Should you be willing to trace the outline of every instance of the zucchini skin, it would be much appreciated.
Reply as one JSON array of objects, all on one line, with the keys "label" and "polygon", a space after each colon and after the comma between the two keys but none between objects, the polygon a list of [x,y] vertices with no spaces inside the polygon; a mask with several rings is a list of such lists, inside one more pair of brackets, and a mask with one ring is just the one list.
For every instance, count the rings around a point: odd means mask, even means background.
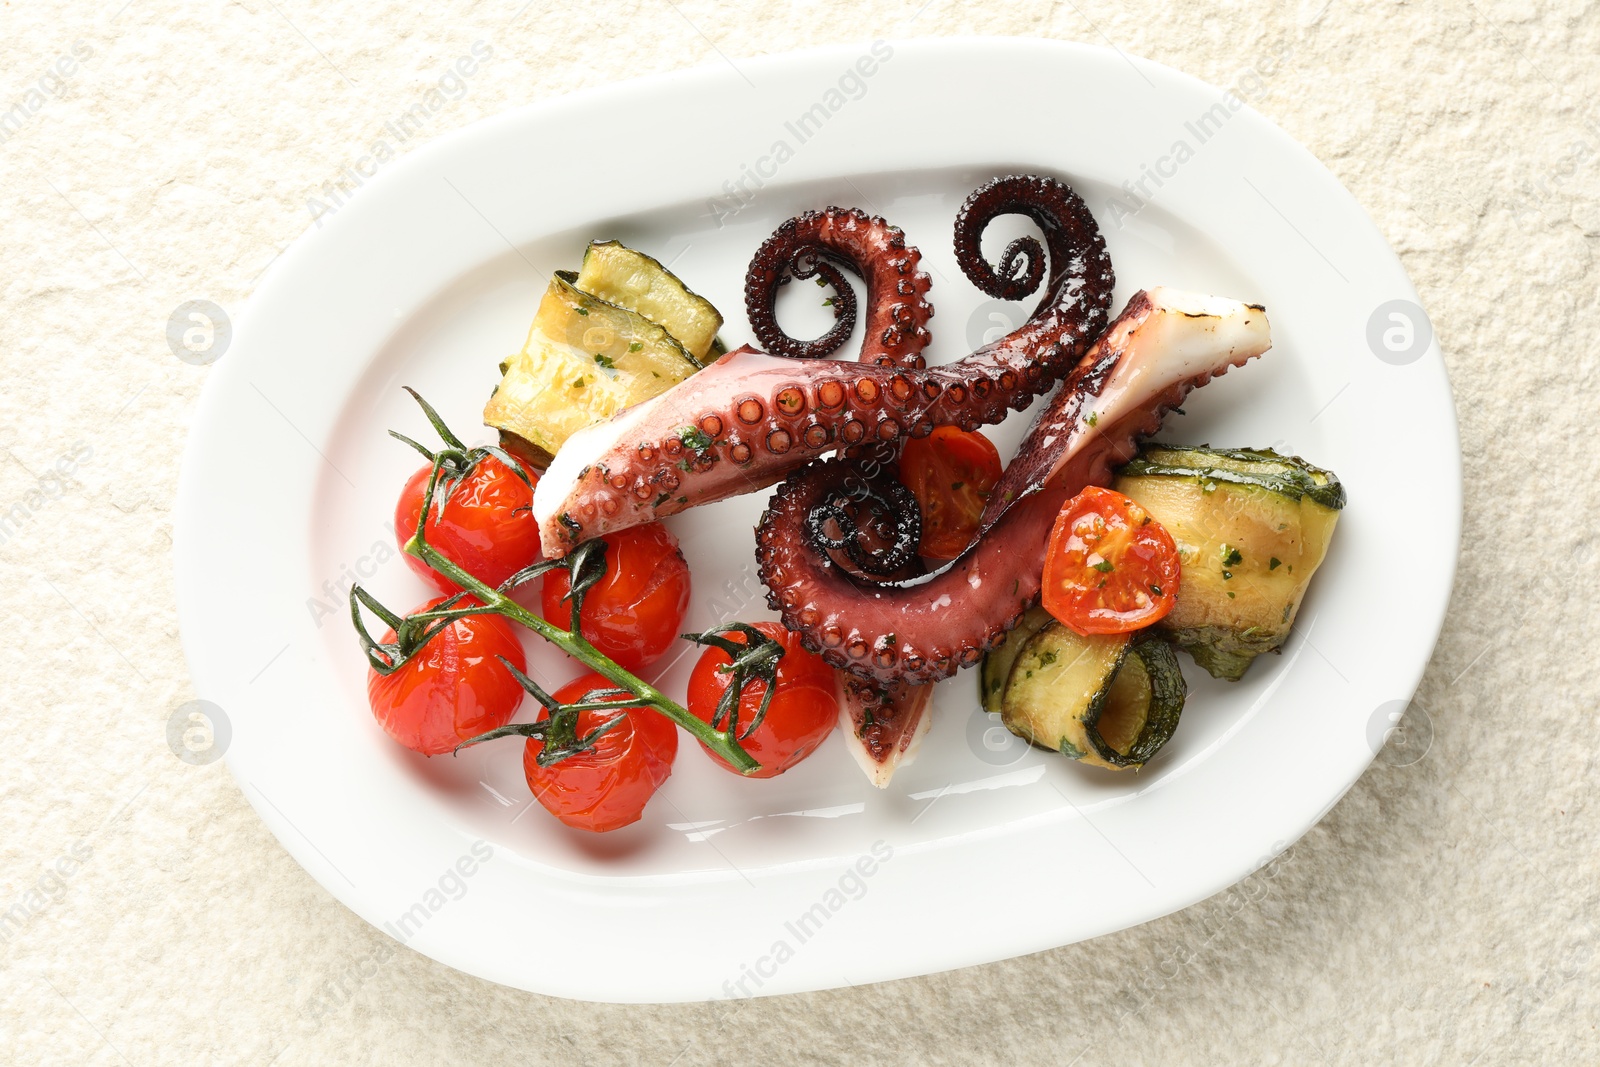
[{"label": "zucchini skin", "polygon": [[1105,742],[1098,727],[1106,708],[1105,694],[1087,721],[1086,736],[1096,755],[1112,767],[1137,769],[1142,766],[1168,742],[1177,729],[1188,692],[1177,657],[1168,641],[1150,628],[1134,634],[1126,656],[1139,658],[1148,676],[1151,692],[1145,715],[1144,727],[1126,753],[1119,752]]},{"label": "zucchini skin", "polygon": [[1325,557],[1346,496],[1344,486],[1333,473],[1267,449],[1228,449],[1150,444],[1118,472],[1113,487],[1136,501],[1170,532],[1179,547],[1182,577],[1174,609],[1158,626],[1215,678],[1238,681],[1258,655],[1282,650],[1310,581]]},{"label": "zucchini skin", "polygon": [[[1152,629],[1121,635],[1078,636],[1036,607],[987,659],[981,672],[986,709],[998,710],[1007,729],[1038,747],[1056,751],[1072,760],[1111,770],[1139,769],[1168,742],[1177,728],[1188,691],[1177,658],[1164,635]],[[1108,713],[1133,715],[1139,729],[1121,752],[1101,733]],[[1119,704],[1119,680],[1136,667],[1144,684],[1132,687],[1137,705]],[[993,679],[1003,671],[1006,675],[998,709],[992,704]]]},{"label": "zucchini skin", "polygon": [[1305,498],[1330,509],[1341,510],[1348,500],[1343,485],[1332,472],[1311,465],[1298,457],[1282,455],[1271,449],[1218,449],[1207,446],[1177,446],[1152,443],[1143,447],[1138,455],[1118,472],[1119,476],[1159,476],[1184,477],[1256,487],[1297,500]]},{"label": "zucchini skin", "polygon": [[553,456],[545,450],[510,430],[498,429],[499,445],[503,448],[527,468],[542,474],[553,460]]},{"label": "zucchini skin", "polygon": [[1002,714],[1004,691],[1014,663],[1029,639],[1055,621],[1045,608],[1037,605],[1028,610],[1000,644],[985,654],[981,667],[976,673],[978,677],[980,703],[986,712]]},{"label": "zucchini skin", "polygon": [[[1174,646],[1189,654],[1193,660],[1213,677],[1227,681],[1239,681],[1257,656],[1268,653],[1279,653],[1287,638],[1287,626],[1281,631],[1260,631],[1256,634],[1241,632],[1227,626],[1214,625],[1170,629],[1169,634]],[[1287,621],[1292,623],[1293,612]]]}]

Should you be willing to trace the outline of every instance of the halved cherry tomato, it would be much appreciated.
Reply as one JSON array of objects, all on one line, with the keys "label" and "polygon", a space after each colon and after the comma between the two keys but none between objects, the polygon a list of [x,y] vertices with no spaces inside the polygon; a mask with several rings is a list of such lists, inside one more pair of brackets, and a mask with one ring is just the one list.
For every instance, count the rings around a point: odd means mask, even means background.
[{"label": "halved cherry tomato", "polygon": [[971,542],[991,491],[1001,476],[1002,464],[997,448],[981,433],[965,431],[951,425],[940,425],[928,436],[906,442],[900,461],[900,478],[920,502],[922,516],[921,555],[937,559],[954,559]]},{"label": "halved cherry tomato", "polygon": [[1058,515],[1051,534],[1043,577],[1043,604],[1052,616],[1074,631],[1083,635],[1125,633],[1151,625],[1172,611],[1179,587],[1180,567],[1178,552],[1171,535],[1136,502],[1113,490],[1090,486],[1065,504]]},{"label": "halved cherry tomato", "polygon": [[[780,642],[785,649],[776,669],[776,687],[767,713],[755,731],[738,743],[763,766],[747,777],[771,778],[800,762],[820,745],[832,731],[839,718],[839,685],[836,670],[800,644],[799,637],[775,622],[753,623],[756,630]],[[723,650],[707,647],[691,674],[688,690],[688,709],[701,720],[711,723],[718,704],[733,678],[721,669],[732,662]],[[759,679],[746,686],[739,703],[738,719],[740,732],[754,719],[768,685]],[[746,644],[746,636],[736,631],[724,635],[736,644]],[[732,772],[739,773],[719,757],[715,761]]]},{"label": "halved cherry tomato", "polygon": [[[369,669],[368,701],[379,724],[394,740],[413,750],[430,756],[448,753],[465,740],[510,722],[525,693],[497,657],[502,656],[520,670],[526,669],[523,650],[510,623],[499,615],[477,615],[455,620],[428,641],[407,663],[386,676]],[[446,598],[436,598],[414,611],[429,610]],[[396,640],[392,629],[381,640],[384,644]],[[476,603],[467,598],[459,606]]]},{"label": "halved cherry tomato", "polygon": [[[637,821],[650,797],[670,775],[678,744],[677,726],[650,708],[622,708],[623,720],[599,736],[592,747],[542,768],[535,760],[544,743],[538,738],[527,739],[524,756],[524,774],[536,800],[564,824],[579,829],[598,832],[613,830]],[[595,672],[568,683],[552,695],[562,703],[575,703],[592,691],[616,688],[613,683]],[[608,721],[616,711],[580,711],[577,734],[582,738]],[[541,709],[540,720],[548,718],[548,712]],[[606,699],[619,702],[627,698],[620,696]]]},{"label": "halved cherry tomato", "polygon": [[[587,592],[580,618],[581,635],[625,669],[635,673],[657,661],[678,636],[689,603],[690,571],[673,535],[657,522],[606,534],[606,574]],[[570,605],[563,602],[570,589],[570,574],[560,569],[548,572],[543,583],[543,616],[560,627],[570,622]]]},{"label": "halved cherry tomato", "polygon": [[[542,558],[538,525],[531,512],[532,489],[495,456],[484,456],[439,509],[437,500],[425,531],[429,544],[486,584],[497,587],[511,575]],[[407,480],[395,510],[395,532],[401,548],[415,532],[431,467],[424,467]],[[459,591],[456,585],[415,556],[402,552],[411,570],[447,594]],[[536,484],[537,476],[529,471],[530,479]]]}]

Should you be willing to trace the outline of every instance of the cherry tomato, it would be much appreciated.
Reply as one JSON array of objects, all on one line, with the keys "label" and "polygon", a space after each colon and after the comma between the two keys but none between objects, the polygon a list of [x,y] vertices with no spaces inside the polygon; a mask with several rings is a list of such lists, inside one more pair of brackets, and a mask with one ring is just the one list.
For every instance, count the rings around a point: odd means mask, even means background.
[{"label": "cherry tomato", "polygon": [[928,436],[906,442],[900,461],[900,478],[920,503],[922,516],[921,555],[936,559],[954,559],[971,543],[990,492],[1001,476],[1002,464],[997,448],[981,433],[964,431],[953,425],[940,425]]},{"label": "cherry tomato", "polygon": [[[596,832],[609,831],[638,821],[648,800],[670,775],[678,744],[677,726],[654,710],[636,707],[623,709],[624,720],[602,734],[590,749],[541,768],[536,759],[544,744],[539,738],[529,738],[524,751],[524,771],[529,786],[539,803],[569,827]],[[614,688],[614,684],[595,672],[565,685],[552,695],[562,703],[578,702],[587,692]],[[598,728],[617,713],[609,711],[580,711],[577,734],[581,737]],[[540,720],[547,718],[549,713],[541,709]],[[618,702],[627,699],[621,696],[609,699]]]},{"label": "cherry tomato", "polygon": [[1058,515],[1051,533],[1043,576],[1043,604],[1052,616],[1080,635],[1127,633],[1153,624],[1172,611],[1179,586],[1180,566],[1177,548],[1170,534],[1135,501],[1110,489],[1089,487],[1065,504]]},{"label": "cherry tomato", "polygon": [[[511,575],[542,558],[538,525],[531,512],[532,489],[499,459],[486,455],[455,488],[441,510],[437,502],[424,534],[430,544],[485,584],[497,587]],[[395,531],[406,562],[414,572],[445,593],[459,592],[458,586],[413,555],[403,552],[403,545],[415,532],[431,468],[426,466],[412,475],[403,488],[395,511]],[[529,471],[530,479],[537,483],[536,475]]]},{"label": "cherry tomato", "polygon": [[[823,742],[839,720],[839,688],[836,670],[801,645],[798,637],[776,623],[759,622],[753,628],[783,644],[784,654],[777,665],[775,690],[767,714],[753,733],[738,743],[763,767],[747,777],[771,778],[800,762]],[[724,693],[732,681],[731,675],[719,669],[732,663],[725,651],[707,647],[692,672],[688,689],[688,709],[709,724]],[[741,696],[738,715],[741,732],[754,718],[767,687],[760,679],[750,682]],[[727,639],[739,644],[747,643],[743,633],[727,633]],[[718,764],[738,773],[718,756]]]},{"label": "cherry tomato", "polygon": [[[690,599],[690,571],[673,535],[657,522],[606,534],[606,573],[587,593],[579,621],[582,635],[627,671],[637,672],[657,661],[678,636]],[[563,602],[570,588],[570,575],[564,570],[549,571],[543,584],[543,615],[557,625],[566,626],[570,620],[570,605]]]},{"label": "cherry tomato", "polygon": [[[498,615],[477,615],[456,620],[435,635],[405,665],[385,676],[369,668],[368,701],[378,722],[394,741],[428,756],[449,753],[463,741],[510,722],[525,693],[496,657],[501,656],[521,670],[525,669],[524,652],[510,623]],[[435,598],[415,611],[429,610],[446,598]],[[381,639],[384,644],[396,640],[392,629]]]}]

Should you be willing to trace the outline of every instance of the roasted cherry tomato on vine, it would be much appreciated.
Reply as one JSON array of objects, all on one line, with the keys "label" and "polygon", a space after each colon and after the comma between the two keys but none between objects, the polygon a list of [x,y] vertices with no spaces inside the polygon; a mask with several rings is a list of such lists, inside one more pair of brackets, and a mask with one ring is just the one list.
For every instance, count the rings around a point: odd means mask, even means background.
[{"label": "roasted cherry tomato on vine", "polygon": [[[401,667],[385,676],[369,668],[368,701],[379,724],[396,742],[428,756],[449,753],[463,741],[510,722],[525,693],[497,657],[503,657],[520,670],[526,669],[523,649],[510,623],[499,615],[476,615],[455,620],[436,634]],[[433,608],[446,598],[437,598],[414,610],[413,614]],[[380,642],[393,643],[397,637],[391,629]],[[470,599],[458,602],[459,607],[476,602]]]},{"label": "roasted cherry tomato on vine", "polygon": [[[627,671],[637,672],[656,662],[678,637],[690,597],[690,570],[673,535],[657,522],[606,534],[606,568],[604,576],[587,591],[580,618],[580,634]],[[571,606],[563,601],[570,589],[570,574],[564,569],[555,569],[545,575],[542,604],[544,617],[556,625],[568,626]]]},{"label": "roasted cherry tomato on vine", "polygon": [[962,553],[975,534],[989,494],[1001,476],[1002,464],[997,448],[981,433],[965,431],[953,425],[940,425],[924,438],[912,439],[905,444],[899,466],[901,480],[917,499],[922,513],[921,555],[936,559],[952,559]]},{"label": "roasted cherry tomato on vine", "polygon": [[[771,778],[802,761],[824,741],[839,719],[839,685],[836,670],[801,645],[799,637],[776,623],[758,622],[753,628],[783,645],[784,653],[776,667],[776,685],[766,716],[751,735],[737,740],[747,753],[763,766],[746,777]],[[692,672],[688,689],[688,709],[699,718],[711,724],[723,694],[732,682],[731,674],[721,669],[732,663],[726,651],[712,647],[705,650]],[[740,733],[753,721],[768,686],[764,680],[754,679],[745,688],[740,699],[738,715]],[[736,630],[722,635],[736,644],[747,644],[746,636]],[[715,762],[735,773],[739,773],[719,757]]]},{"label": "roasted cherry tomato on vine", "polygon": [[[442,485],[436,496],[434,511],[424,532],[429,544],[484,583],[496,588],[514,573],[542,559],[538,525],[531,512],[532,489],[495,456],[484,456],[456,487],[440,509],[438,501],[444,497]],[[432,467],[425,467],[413,474],[402,489],[395,513],[395,533],[402,548],[415,531]],[[454,593],[459,587],[415,556],[402,552],[410,569],[445,593]],[[537,483],[536,475],[528,471],[531,482]]]},{"label": "roasted cherry tomato on vine", "polygon": [[1172,610],[1179,587],[1180,565],[1177,548],[1170,534],[1135,501],[1113,490],[1090,486],[1066,503],[1058,515],[1051,534],[1043,577],[1043,604],[1051,615],[1078,634],[1113,634],[1137,630],[1157,622]]},{"label": "roasted cherry tomato on vine", "polygon": [[[678,744],[678,728],[664,716],[648,708],[618,708],[624,719],[600,735],[589,749],[541,768],[536,759],[544,744],[539,738],[528,738],[524,754],[524,773],[535,799],[564,824],[579,829],[603,833],[638,821],[648,800],[670,775]],[[595,672],[572,681],[551,695],[562,704],[578,702],[591,692],[616,688],[613,683]],[[581,738],[603,725],[618,712],[594,710],[579,712],[577,732]],[[627,697],[617,696],[606,700],[621,702]],[[540,720],[547,718],[549,713],[541,709]]]}]

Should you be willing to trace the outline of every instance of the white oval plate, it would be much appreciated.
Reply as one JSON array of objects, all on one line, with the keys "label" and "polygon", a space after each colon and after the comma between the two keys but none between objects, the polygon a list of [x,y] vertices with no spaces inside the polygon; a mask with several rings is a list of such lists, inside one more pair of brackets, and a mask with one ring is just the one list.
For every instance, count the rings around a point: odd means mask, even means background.
[{"label": "white oval plate", "polygon": [[[207,382],[185,458],[175,530],[183,639],[198,695],[219,705],[232,725],[228,764],[263,820],[316,880],[368,921],[447,965],[531,991],[607,1001],[665,1001],[799,991],[904,977],[1032,952],[1142,923],[1223,890],[1304,833],[1364,771],[1388,719],[1417,686],[1444,614],[1459,539],[1460,457],[1444,364],[1417,310],[1408,326],[1379,308],[1418,299],[1395,256],[1360,208],[1321,165],[1233,94],[1108,50],[1039,41],[979,39],[837,48],[639,80],[522,109],[444,137],[391,165],[294,245],[268,273]],[[934,277],[933,361],[956,359],[1019,312],[981,297],[956,269],[950,245],[956,207],[984,179],[1011,171],[1045,171],[1071,180],[1101,220],[1119,279],[1117,306],[1135,289],[1162,283],[1265,303],[1277,346],[1264,358],[1195,393],[1164,438],[1292,450],[1341,474],[1351,499],[1288,649],[1230,687],[1196,674],[1182,729],[1142,774],[1100,773],[1014,743],[976,709],[970,671],[941,685],[921,756],[880,793],[867,783],[835,735],[809,762],[775,781],[741,781],[685,740],[672,777],[636,826],[600,838],[564,829],[529,800],[513,741],[429,761],[390,744],[372,721],[341,587],[354,575],[402,611],[427,595],[393,551],[388,515],[415,458],[384,431],[427,432],[400,386],[415,385],[470,439],[501,357],[518,349],[550,271],[575,266],[587,239],[615,237],[657,255],[727,313],[726,339],[745,342],[741,279],[758,242],[793,213],[830,204],[866,207],[903,227]],[[751,526],[766,501],[762,493],[670,519],[694,570],[691,628],[729,617],[770,618],[753,573]],[[791,285],[792,330],[822,323],[817,290]],[[551,686],[575,672],[540,647],[533,666]],[[1368,338],[1372,322],[1402,351],[1380,360]],[[1240,86],[1260,93],[1276,69],[1262,60]],[[666,690],[681,695],[692,656],[666,671]],[[996,436],[1013,448],[1027,421],[1016,415]],[[1404,552],[1383,522],[1406,519]]]}]

